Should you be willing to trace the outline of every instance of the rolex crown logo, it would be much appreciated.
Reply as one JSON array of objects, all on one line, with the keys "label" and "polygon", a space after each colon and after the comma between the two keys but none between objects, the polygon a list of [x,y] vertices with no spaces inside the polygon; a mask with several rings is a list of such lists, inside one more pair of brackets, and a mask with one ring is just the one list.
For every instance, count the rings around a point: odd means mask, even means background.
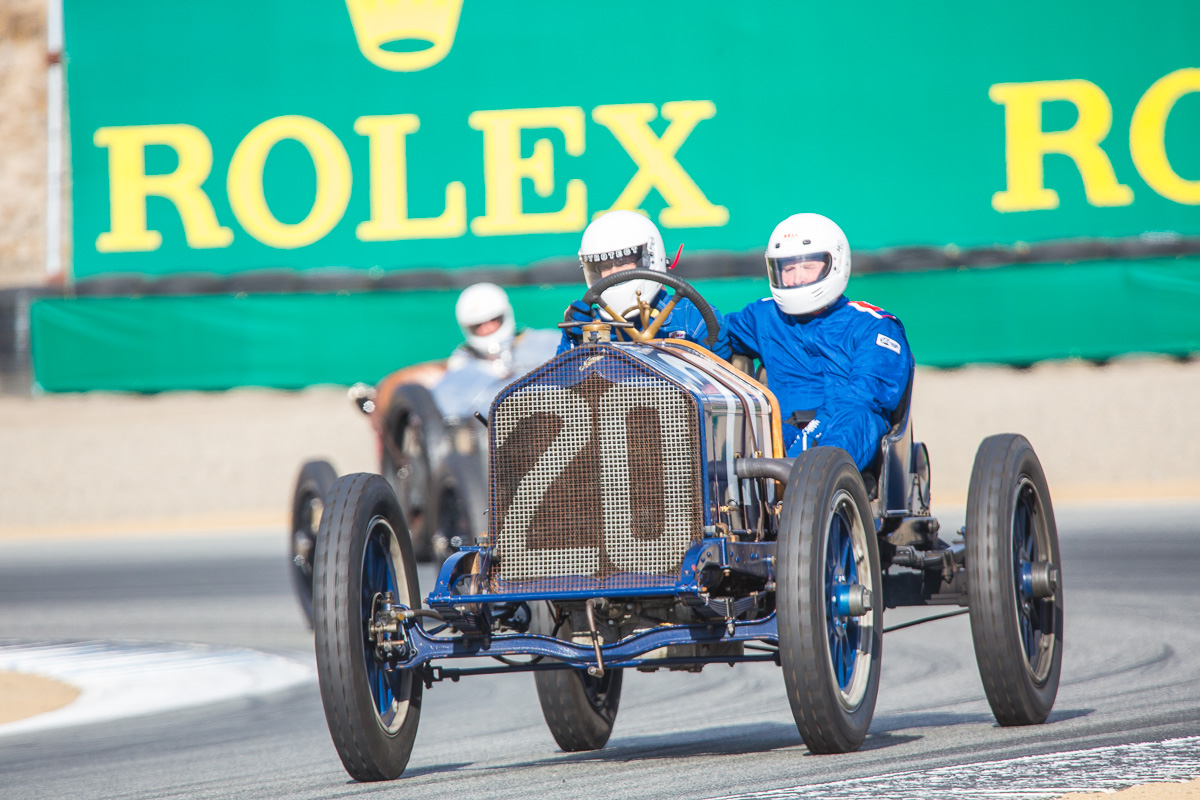
[{"label": "rolex crown logo", "polygon": [[463,0],[346,0],[358,45],[363,55],[376,66],[392,71],[416,71],[425,69],[441,61],[450,51],[456,33]]}]

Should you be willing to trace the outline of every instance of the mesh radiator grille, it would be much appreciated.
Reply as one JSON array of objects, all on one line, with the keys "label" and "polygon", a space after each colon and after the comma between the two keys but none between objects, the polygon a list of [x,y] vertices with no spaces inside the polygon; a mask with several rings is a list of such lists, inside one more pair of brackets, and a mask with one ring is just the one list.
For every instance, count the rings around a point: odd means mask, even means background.
[{"label": "mesh radiator grille", "polygon": [[682,558],[691,543],[702,535],[703,520],[696,404],[688,392],[614,348],[579,348],[508,388],[496,401],[491,414],[491,534],[498,558],[491,575],[493,592],[536,589],[583,590],[669,585],[678,579]]}]

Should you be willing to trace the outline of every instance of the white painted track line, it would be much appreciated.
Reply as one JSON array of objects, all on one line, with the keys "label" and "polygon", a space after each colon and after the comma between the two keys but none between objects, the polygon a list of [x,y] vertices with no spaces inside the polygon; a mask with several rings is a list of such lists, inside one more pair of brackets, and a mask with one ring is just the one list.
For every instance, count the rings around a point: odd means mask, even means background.
[{"label": "white painted track line", "polygon": [[315,669],[300,661],[256,651],[183,644],[124,644],[117,642],[82,642],[61,644],[0,643],[0,670],[40,675],[70,684],[82,691],[79,697],[66,707],[0,726],[0,736],[156,713],[274,692],[314,679]]}]

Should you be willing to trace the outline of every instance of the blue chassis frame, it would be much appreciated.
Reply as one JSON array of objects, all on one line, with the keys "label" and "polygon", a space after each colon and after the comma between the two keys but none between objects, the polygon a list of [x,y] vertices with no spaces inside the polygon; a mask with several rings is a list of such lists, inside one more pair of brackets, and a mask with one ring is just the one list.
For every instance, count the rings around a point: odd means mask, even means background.
[{"label": "blue chassis frame", "polygon": [[[445,561],[426,603],[435,610],[467,605],[544,600],[584,600],[589,598],[703,596],[707,593],[702,578],[706,567],[727,568],[772,579],[775,543],[729,543],[725,538],[707,538],[693,543],[683,558],[680,578],[674,585],[653,587],[488,594],[456,595],[450,589],[465,575],[466,559],[474,557],[490,561],[490,549],[485,547],[464,547]],[[416,618],[404,622],[405,657],[392,663],[392,669],[417,669],[436,659],[521,655],[539,656],[563,662],[555,665],[517,664],[502,667],[453,671],[455,680],[458,674],[476,674],[533,669],[585,668],[596,664],[595,648],[538,634],[509,634],[439,637],[427,633]],[[778,626],[775,612],[763,618],[749,621],[717,618],[707,624],[665,625],[599,647],[605,668],[758,661],[778,661],[775,654],[681,658],[638,658],[644,654],[671,645],[761,642],[778,645]]]}]

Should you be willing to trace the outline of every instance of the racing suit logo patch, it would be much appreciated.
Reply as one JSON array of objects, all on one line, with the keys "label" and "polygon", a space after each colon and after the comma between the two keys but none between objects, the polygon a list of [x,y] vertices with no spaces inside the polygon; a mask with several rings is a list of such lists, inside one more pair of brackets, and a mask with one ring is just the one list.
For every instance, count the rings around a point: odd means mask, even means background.
[{"label": "racing suit logo patch", "polygon": [[883,334],[881,333],[877,335],[876,342],[877,345],[893,351],[899,355],[901,352],[901,348],[899,343]]}]

